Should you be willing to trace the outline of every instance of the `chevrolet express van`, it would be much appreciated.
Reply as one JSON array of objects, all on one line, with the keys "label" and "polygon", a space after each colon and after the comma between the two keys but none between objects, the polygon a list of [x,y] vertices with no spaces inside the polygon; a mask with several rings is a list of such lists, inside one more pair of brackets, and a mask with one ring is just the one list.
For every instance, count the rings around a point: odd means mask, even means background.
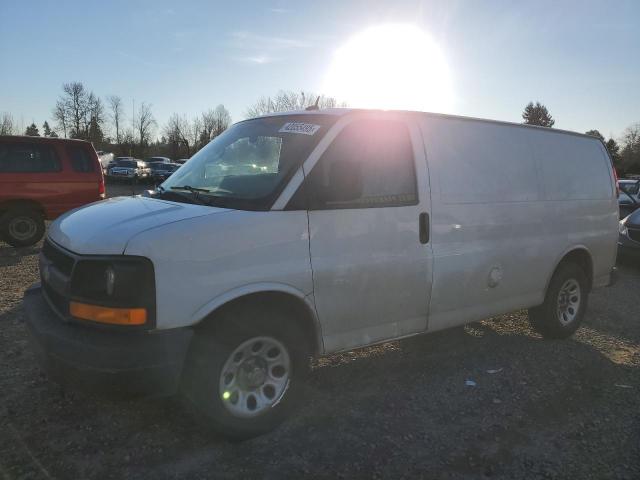
[{"label": "chevrolet express van", "polygon": [[338,109],[277,114],[239,122],[211,142],[148,196],[112,198],[68,213],[52,223],[40,257],[41,283],[24,294],[29,329],[43,366],[57,379],[108,391],[160,394],[179,392],[216,428],[232,437],[248,437],[273,429],[293,406],[312,357],[456,326],[527,307],[533,327],[547,339],[571,336],[583,319],[590,290],[611,283],[618,235],[618,208],[611,161],[601,141],[593,137],[552,129],[427,113]]}]

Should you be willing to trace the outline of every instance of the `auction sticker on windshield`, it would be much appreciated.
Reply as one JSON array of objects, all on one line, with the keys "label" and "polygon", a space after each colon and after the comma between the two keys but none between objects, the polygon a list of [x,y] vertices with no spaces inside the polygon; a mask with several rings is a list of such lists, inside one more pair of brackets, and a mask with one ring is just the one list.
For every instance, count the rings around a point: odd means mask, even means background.
[{"label": "auction sticker on windshield", "polygon": [[309,135],[314,135],[321,126],[313,124],[298,122],[290,122],[283,125],[279,131],[279,132],[284,133],[293,133]]}]

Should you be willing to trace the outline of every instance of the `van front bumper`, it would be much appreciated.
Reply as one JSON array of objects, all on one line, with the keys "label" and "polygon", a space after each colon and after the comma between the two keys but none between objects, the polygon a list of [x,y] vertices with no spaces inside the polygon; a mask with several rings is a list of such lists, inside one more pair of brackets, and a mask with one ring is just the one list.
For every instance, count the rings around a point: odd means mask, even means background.
[{"label": "van front bumper", "polygon": [[170,395],[178,390],[183,365],[193,333],[192,329],[184,328],[148,332],[136,331],[115,331],[66,322],[55,313],[44,298],[39,283],[25,292],[24,303],[28,330],[41,367],[55,380],[64,384],[111,396],[134,395]]}]

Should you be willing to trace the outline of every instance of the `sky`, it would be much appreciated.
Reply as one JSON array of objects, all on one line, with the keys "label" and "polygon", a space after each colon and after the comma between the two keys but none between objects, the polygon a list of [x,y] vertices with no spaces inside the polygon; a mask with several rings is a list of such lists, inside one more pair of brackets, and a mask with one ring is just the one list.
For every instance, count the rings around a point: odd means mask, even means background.
[{"label": "sky", "polygon": [[448,81],[453,100],[445,107],[446,113],[518,122],[526,102],[539,101],[547,105],[559,128],[583,132],[595,128],[607,136],[619,137],[627,126],[640,121],[640,1],[553,1],[519,2],[496,0],[410,0],[234,1],[94,0],[76,1],[0,0],[0,112],[10,111],[19,124],[51,122],[51,111],[65,82],[80,81],[99,96],[120,95],[125,102],[130,122],[132,103],[149,102],[160,128],[173,111],[190,117],[221,103],[228,108],[234,121],[243,119],[247,108],[261,96],[274,95],[281,89],[322,92],[337,51],[356,34],[380,25],[399,24],[421,29],[436,43],[449,69]]}]

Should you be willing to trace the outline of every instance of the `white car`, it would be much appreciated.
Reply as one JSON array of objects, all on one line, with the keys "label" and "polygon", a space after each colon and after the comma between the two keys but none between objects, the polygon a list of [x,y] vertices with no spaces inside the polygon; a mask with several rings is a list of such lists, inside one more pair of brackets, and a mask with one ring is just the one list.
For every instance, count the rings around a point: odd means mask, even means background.
[{"label": "white car", "polygon": [[103,171],[103,174],[106,174],[106,171],[108,166],[114,159],[114,154],[109,152],[101,151],[101,150],[96,152],[98,155],[99,161]]},{"label": "white car", "polygon": [[213,426],[232,437],[247,437],[267,431],[279,423],[294,404],[311,357],[448,328],[527,307],[533,327],[547,339],[571,336],[583,319],[590,289],[612,283],[618,234],[618,211],[612,163],[601,142],[593,137],[552,129],[434,114],[331,109],[277,114],[237,123],[202,149],[149,196],[112,198],[65,214],[52,224],[40,258],[42,282],[24,295],[29,328],[46,367],[55,377],[108,390],[155,394],[181,391]]}]

